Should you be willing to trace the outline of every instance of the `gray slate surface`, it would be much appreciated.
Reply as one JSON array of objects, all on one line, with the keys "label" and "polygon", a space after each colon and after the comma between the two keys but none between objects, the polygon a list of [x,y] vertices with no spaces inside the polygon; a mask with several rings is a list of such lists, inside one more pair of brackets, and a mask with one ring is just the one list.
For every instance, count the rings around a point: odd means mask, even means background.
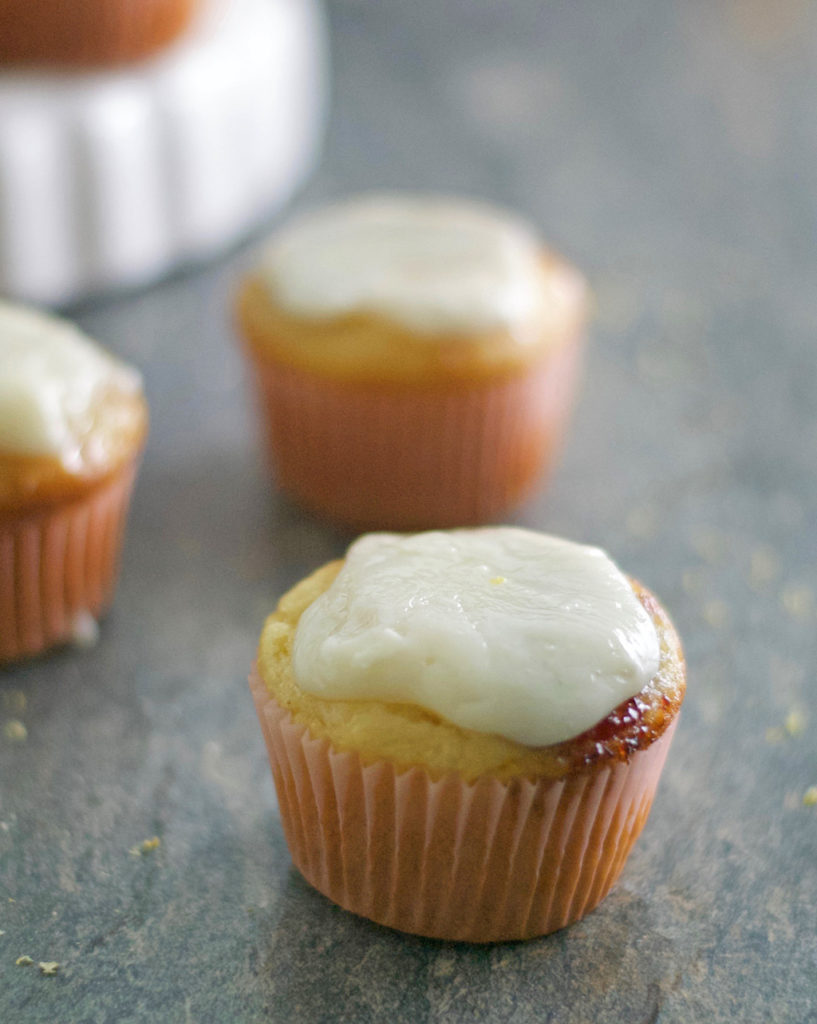
[{"label": "gray slate surface", "polygon": [[[4,1022],[431,1022],[817,1022],[817,809],[802,798],[817,781],[817,705],[813,699],[817,612],[817,288],[817,8],[803,0],[510,4],[335,0],[331,7],[335,58],[335,110],[322,167],[297,202],[301,206],[365,187],[405,186],[466,192],[515,206],[590,274],[597,299],[585,387],[562,466],[551,487],[522,510],[517,521],[601,544],[665,600],[684,639],[690,667],[690,692],[651,819],[616,888],[599,910],[574,927],[543,940],[491,948],[457,947],[393,934],[340,911],[308,888],[290,866],[246,678],[261,623],[279,593],[319,563],[342,552],[349,539],[305,518],[269,490],[260,466],[227,311],[235,280],[250,259],[249,249],[143,293],[79,309],[80,323],[145,370],[154,426],[134,507],[119,597],[94,651],[67,651],[0,674],[0,722],[23,720],[27,741],[0,739],[0,1018]],[[56,978],[13,965],[20,954],[63,964]],[[154,834],[162,846],[139,858],[128,850]]]}]

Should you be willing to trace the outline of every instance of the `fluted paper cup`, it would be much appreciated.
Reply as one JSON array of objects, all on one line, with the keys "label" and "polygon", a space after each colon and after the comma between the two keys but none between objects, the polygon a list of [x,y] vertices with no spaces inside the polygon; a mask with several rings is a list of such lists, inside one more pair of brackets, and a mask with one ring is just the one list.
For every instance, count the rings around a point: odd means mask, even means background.
[{"label": "fluted paper cup", "polygon": [[136,468],[132,462],[80,498],[31,511],[0,513],[0,663],[34,655],[70,639],[85,615],[96,617],[108,607],[115,586],[123,535]]},{"label": "fluted paper cup", "polygon": [[580,362],[580,342],[577,338],[564,342],[542,360],[516,374],[489,381],[402,385],[337,381],[284,365],[252,352],[253,376],[269,458],[279,486],[301,505],[322,516],[356,529],[417,529],[474,524],[497,520],[522,500],[555,461],[573,402]]},{"label": "fluted paper cup", "polygon": [[62,67],[87,67],[119,64],[144,58],[159,50],[179,35],[189,22],[198,0],[53,0],[0,0],[0,61],[25,64],[51,64]]},{"label": "fluted paper cup", "polygon": [[646,821],[676,724],[672,723],[649,747],[633,752],[628,761],[574,772],[559,780],[518,778],[507,782],[484,776],[469,784],[452,774],[435,780],[419,766],[400,772],[385,760],[366,765],[356,753],[336,751],[326,739],[316,739],[273,699],[254,668],[250,684],[268,750],[284,831],[294,864],[309,883],[345,909],[392,928],[432,938],[477,942],[518,940],[546,934],[574,922],[598,905],[613,885]]}]

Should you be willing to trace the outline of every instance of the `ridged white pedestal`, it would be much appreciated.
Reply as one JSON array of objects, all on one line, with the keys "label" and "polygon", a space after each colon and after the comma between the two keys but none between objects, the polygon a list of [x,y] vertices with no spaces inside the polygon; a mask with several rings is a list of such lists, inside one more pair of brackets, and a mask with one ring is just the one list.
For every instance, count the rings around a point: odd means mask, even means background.
[{"label": "ridged white pedestal", "polygon": [[0,293],[46,304],[64,304],[88,294],[149,281],[181,263],[203,259],[234,240],[288,198],[314,158],[323,122],[326,60],[324,26],[314,0],[214,0],[183,39],[155,60],[105,73],[0,73]]}]

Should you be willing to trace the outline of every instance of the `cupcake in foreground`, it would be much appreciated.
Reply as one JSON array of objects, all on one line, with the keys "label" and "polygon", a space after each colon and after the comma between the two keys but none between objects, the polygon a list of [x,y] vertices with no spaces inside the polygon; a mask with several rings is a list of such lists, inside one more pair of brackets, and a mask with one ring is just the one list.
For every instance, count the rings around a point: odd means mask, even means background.
[{"label": "cupcake in foreground", "polygon": [[358,199],[305,216],[277,234],[239,294],[238,317],[251,365],[271,461],[280,487],[308,509],[351,527],[408,529],[474,524],[498,518],[523,498],[555,458],[573,400],[585,312],[585,285],[580,274],[542,246],[526,227],[504,212],[466,201],[394,195]]},{"label": "cupcake in foreground", "polygon": [[121,64],[149,57],[175,39],[187,26],[199,0],[0,0],[0,62],[78,68]]},{"label": "cupcake in foreground", "polygon": [[111,357],[67,322],[21,307],[0,303],[0,662],[33,655],[87,630],[90,615],[95,619],[106,607],[112,597],[130,494],[147,428],[147,413],[138,372]]},{"label": "cupcake in foreground", "polygon": [[581,918],[602,900],[615,881],[648,815],[685,692],[685,667],[678,639],[662,607],[646,589],[626,578],[602,551],[520,528],[498,527],[412,535],[371,534],[353,544],[343,562],[330,563],[289,591],[264,626],[251,685],[270,758],[283,826],[294,863],[311,884],[344,908],[391,927],[429,937],[477,942],[519,939],[546,934]]}]

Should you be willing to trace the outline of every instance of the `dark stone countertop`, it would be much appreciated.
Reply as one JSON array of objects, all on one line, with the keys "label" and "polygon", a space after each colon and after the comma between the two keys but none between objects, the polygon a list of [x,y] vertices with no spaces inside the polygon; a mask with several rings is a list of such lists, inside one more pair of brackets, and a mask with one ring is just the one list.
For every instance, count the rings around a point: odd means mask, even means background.
[{"label": "dark stone countertop", "polygon": [[[554,1022],[558,1023],[817,1022],[817,808],[802,801],[817,779],[817,400],[817,9],[803,0],[513,4],[334,0],[335,103],[324,161],[297,206],[368,187],[405,186],[471,193],[516,207],[590,274],[597,301],[584,390],[563,462],[550,488],[522,509],[517,521],[601,544],[664,599],[685,641],[690,691],[652,816],[614,891],[599,909],[571,929],[542,940],[483,949],[402,937],[345,914],[308,888],[290,866],[246,678],[261,623],[280,592],[349,542],[269,492],[259,461],[229,318],[230,296],[250,249],[135,295],[84,306],[75,315],[87,329],[144,368],[154,423],[132,515],[118,600],[93,651],[65,651],[0,674],[0,1020],[9,1024],[117,1022]],[[14,965],[21,954],[62,964],[56,978]],[[139,857],[128,851],[155,834],[162,845]],[[10,720],[24,722],[27,740],[9,739]]]}]

